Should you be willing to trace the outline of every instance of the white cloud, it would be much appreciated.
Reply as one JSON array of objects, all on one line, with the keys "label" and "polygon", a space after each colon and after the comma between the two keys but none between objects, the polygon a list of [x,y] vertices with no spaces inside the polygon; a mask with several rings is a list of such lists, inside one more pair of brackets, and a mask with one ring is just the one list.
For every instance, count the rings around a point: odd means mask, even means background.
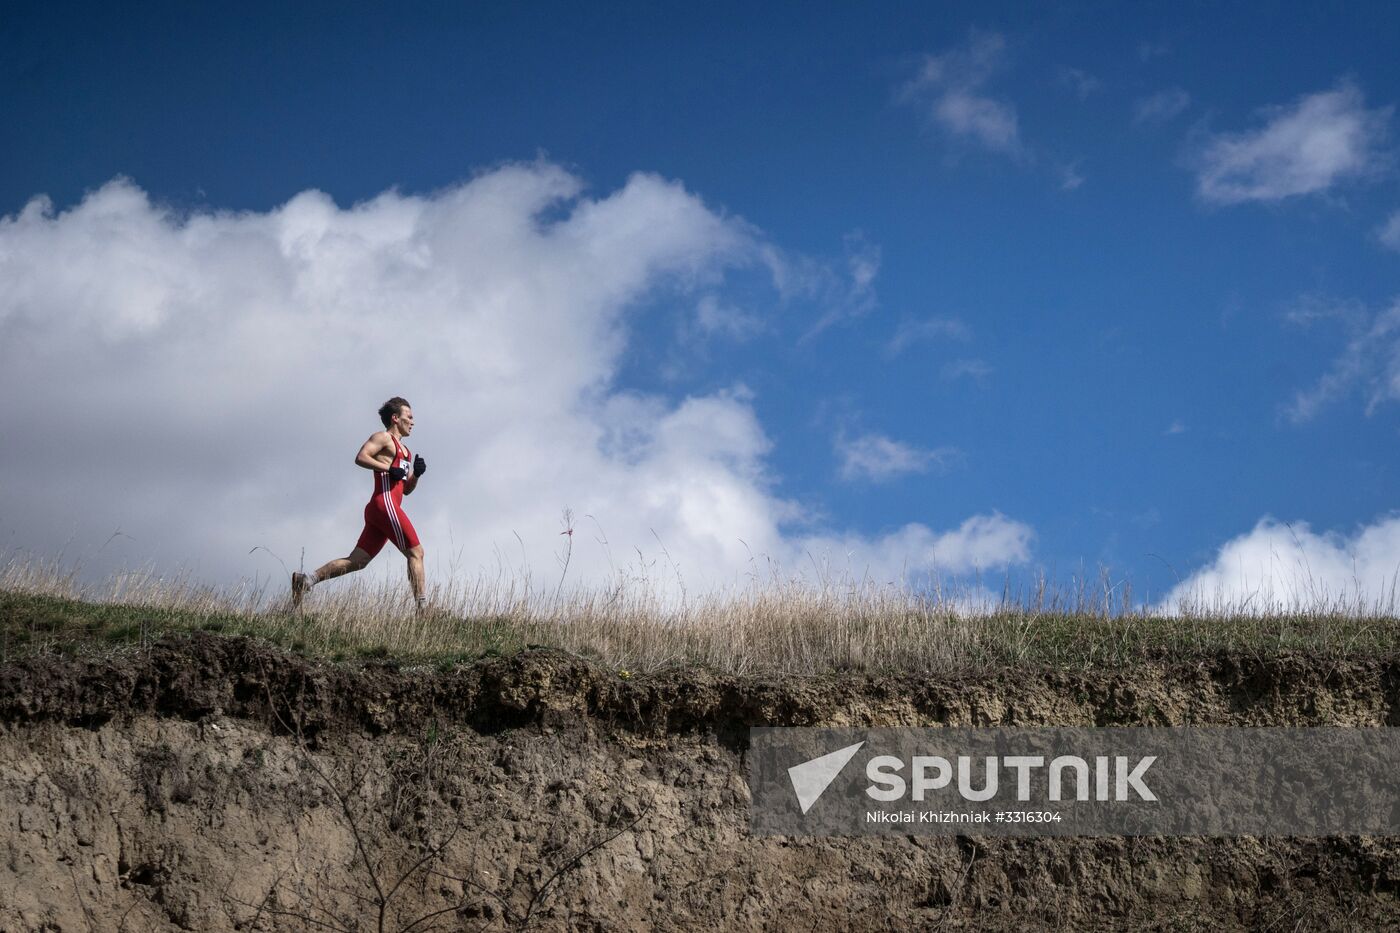
[{"label": "white cloud", "polygon": [[1285,321],[1292,325],[1307,328],[1317,323],[1332,320],[1339,320],[1353,330],[1365,327],[1370,316],[1363,304],[1353,300],[1340,300],[1324,294],[1316,293],[1305,293],[1297,298],[1287,309],[1284,315]]},{"label": "white cloud", "polygon": [[1027,153],[1020,137],[1015,106],[987,93],[983,88],[1004,62],[1006,41],[1000,34],[974,32],[966,45],[926,57],[918,75],[903,88],[903,96],[922,105],[936,126],[955,139],[971,142],[995,152],[1018,157]]},{"label": "white cloud", "polygon": [[957,529],[939,534],[920,524],[910,524],[875,541],[853,536],[814,536],[803,541],[805,551],[838,573],[847,573],[858,579],[867,573],[876,578],[889,577],[889,568],[898,568],[895,578],[900,579],[931,569],[936,572],[959,574],[997,569],[1029,561],[1034,534],[1030,526],[994,512],[968,518]]},{"label": "white cloud", "polygon": [[956,318],[933,317],[925,319],[903,318],[894,335],[886,346],[885,351],[888,356],[895,356],[916,342],[936,340],[942,338],[960,341],[970,340],[972,335],[970,327],[964,322]]},{"label": "white cloud", "polygon": [[946,364],[942,369],[942,376],[945,380],[952,381],[965,377],[980,381],[991,375],[994,371],[993,367],[981,359],[959,359]]},{"label": "white cloud", "polygon": [[1400,211],[1395,211],[1376,233],[1383,245],[1400,253]]},{"label": "white cloud", "polygon": [[1066,191],[1074,191],[1084,184],[1085,178],[1079,170],[1079,163],[1075,162],[1062,166],[1061,171],[1060,189]]},{"label": "white cloud", "polygon": [[1374,173],[1385,161],[1380,149],[1393,107],[1366,110],[1359,88],[1344,82],[1334,89],[1304,96],[1291,106],[1269,108],[1263,112],[1264,125],[1252,130],[1209,137],[1196,157],[1198,195],[1207,201],[1223,204],[1273,200],[1324,191],[1342,180]]},{"label": "white cloud", "polygon": [[1061,66],[1057,71],[1058,78],[1061,84],[1071,89],[1080,100],[1084,100],[1094,93],[1102,88],[1102,82],[1088,73],[1080,69],[1066,66]]},{"label": "white cloud", "polygon": [[[505,166],[426,197],[389,192],[347,209],[311,190],[268,212],[179,212],[158,206],[129,181],[113,181],[62,213],[40,198],[0,223],[0,383],[8,399],[0,425],[13,442],[0,450],[0,481],[12,494],[0,528],[0,547],[51,555],[124,532],[86,565],[91,573],[148,560],[214,582],[282,571],[254,545],[311,566],[350,550],[371,478],[350,463],[384,398],[401,393],[413,403],[419,427],[408,443],[432,468],[407,504],[439,579],[449,560],[466,576],[518,560],[536,573],[553,575],[563,508],[598,524],[610,547],[577,535],[569,579],[600,583],[620,564],[654,560],[662,544],[691,589],[728,583],[748,569],[750,552],[796,568],[807,549],[838,541],[884,576],[908,567],[943,570],[1026,560],[1030,529],[999,516],[975,516],[958,531],[941,534],[919,524],[876,538],[815,527],[811,511],[778,495],[767,459],[771,444],[743,386],[682,399],[620,391],[615,382],[642,299],[672,292],[689,304],[714,295],[715,322],[724,322],[726,273],[743,266],[787,274],[774,247],[741,221],[718,214],[677,183],[640,173],[615,192],[587,198],[578,179],[550,163]],[[398,557],[377,560],[376,573],[402,577]],[[857,262],[851,275],[867,289],[874,267]]]},{"label": "white cloud", "polygon": [[1350,332],[1347,346],[1332,362],[1330,368],[1311,388],[1297,392],[1283,411],[1296,424],[1315,418],[1325,406],[1356,391],[1365,397],[1365,411],[1369,417],[1381,403],[1400,400],[1400,299],[1387,309],[1373,315],[1352,305],[1329,305],[1313,301],[1306,302],[1287,315],[1290,322],[1306,326],[1323,319],[1334,318],[1342,320]]},{"label": "white cloud", "polygon": [[701,297],[696,309],[695,326],[703,336],[720,336],[737,341],[748,340],[764,332],[767,326],[763,318],[757,314],[726,303],[711,293]]},{"label": "white cloud", "polygon": [[1229,607],[1252,613],[1292,609],[1355,608],[1392,614],[1400,609],[1396,598],[1400,581],[1400,515],[1390,515],[1347,536],[1336,532],[1315,533],[1304,523],[1284,524],[1267,517],[1260,520],[1254,529],[1225,543],[1212,563],[1192,575],[1169,592],[1161,607],[1172,611]]},{"label": "white cloud", "polygon": [[785,261],[787,270],[784,285],[787,297],[802,297],[820,309],[816,322],[799,338],[799,342],[808,342],[832,326],[864,317],[877,307],[878,302],[874,285],[881,263],[881,251],[878,245],[870,243],[858,231],[845,236],[845,260],[848,273],[844,276],[836,275],[826,266],[808,261]]},{"label": "white cloud", "polygon": [[1160,125],[1171,121],[1185,111],[1190,105],[1190,95],[1181,88],[1170,88],[1146,97],[1137,99],[1133,106],[1133,123],[1140,125]]},{"label": "white cloud", "polygon": [[840,473],[844,480],[857,480],[884,481],[903,475],[926,472],[936,466],[942,466],[959,453],[955,448],[920,449],[878,434],[867,434],[851,439],[843,433],[837,436],[835,446],[841,461]]},{"label": "white cloud", "polygon": [[1147,62],[1154,58],[1165,56],[1171,53],[1171,46],[1167,41],[1161,40],[1156,42],[1142,41],[1138,43],[1138,55],[1141,62]]},{"label": "white cloud", "polygon": [[1162,433],[1166,436],[1172,436],[1186,433],[1187,429],[1186,425],[1179,418],[1172,421],[1168,428]]}]

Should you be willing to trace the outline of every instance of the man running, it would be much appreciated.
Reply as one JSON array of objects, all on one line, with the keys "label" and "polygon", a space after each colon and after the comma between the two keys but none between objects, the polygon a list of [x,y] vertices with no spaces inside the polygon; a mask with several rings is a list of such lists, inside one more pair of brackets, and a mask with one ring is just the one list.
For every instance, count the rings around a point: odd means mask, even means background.
[{"label": "man running", "polygon": [[410,435],[414,424],[412,409],[405,399],[394,396],[380,407],[378,414],[386,430],[373,433],[356,454],[355,464],[374,472],[374,491],[364,510],[365,526],[355,547],[348,557],[332,560],[311,573],[293,573],[291,583],[292,605],[297,609],[313,585],[366,567],[388,541],[392,541],[407,559],[408,576],[417,607],[422,610],[426,603],[424,577],[423,550],[415,530],[401,507],[402,498],[414,491],[427,466],[422,457],[414,457],[401,440]]}]

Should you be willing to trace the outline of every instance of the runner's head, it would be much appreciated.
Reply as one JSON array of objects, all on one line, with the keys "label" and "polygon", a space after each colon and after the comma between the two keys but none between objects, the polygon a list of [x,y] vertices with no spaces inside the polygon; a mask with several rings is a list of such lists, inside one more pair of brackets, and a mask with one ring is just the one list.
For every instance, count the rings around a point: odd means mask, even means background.
[{"label": "runner's head", "polygon": [[413,414],[410,404],[406,399],[396,396],[385,402],[379,409],[378,413],[381,421],[386,429],[393,429],[394,425],[398,424],[398,435],[406,437],[411,433],[413,425]]}]

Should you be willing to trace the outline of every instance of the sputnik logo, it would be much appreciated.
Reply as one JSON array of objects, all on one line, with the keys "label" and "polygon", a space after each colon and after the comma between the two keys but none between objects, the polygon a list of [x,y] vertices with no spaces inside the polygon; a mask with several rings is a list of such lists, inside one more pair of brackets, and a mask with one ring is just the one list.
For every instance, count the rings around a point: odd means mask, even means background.
[{"label": "sputnik logo", "polygon": [[801,808],[801,812],[805,815],[839,774],[866,742],[862,741],[822,756],[804,762],[789,768],[788,773]]}]

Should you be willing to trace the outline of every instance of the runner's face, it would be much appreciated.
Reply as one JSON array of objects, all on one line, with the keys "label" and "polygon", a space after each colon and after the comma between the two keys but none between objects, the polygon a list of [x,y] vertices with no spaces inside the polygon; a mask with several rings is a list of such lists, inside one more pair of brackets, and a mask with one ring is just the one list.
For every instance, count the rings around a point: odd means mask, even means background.
[{"label": "runner's face", "polygon": [[410,435],[413,427],[413,414],[411,408],[405,407],[397,417],[400,432],[402,436],[406,437]]}]

